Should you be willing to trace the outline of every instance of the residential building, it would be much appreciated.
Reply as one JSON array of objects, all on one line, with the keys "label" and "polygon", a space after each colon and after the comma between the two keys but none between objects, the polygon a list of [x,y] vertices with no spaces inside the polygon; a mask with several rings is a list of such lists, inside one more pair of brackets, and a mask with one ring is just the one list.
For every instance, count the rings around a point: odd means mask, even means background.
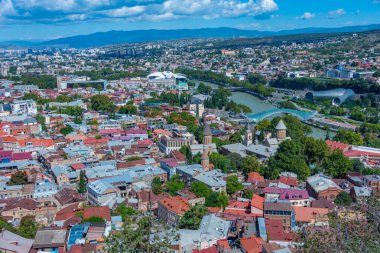
[{"label": "residential building", "polygon": [[269,220],[280,220],[282,223],[283,230],[289,232],[293,231],[295,227],[295,214],[294,210],[289,201],[285,202],[277,201],[265,201],[264,204],[264,217],[266,221]]},{"label": "residential building", "polygon": [[167,224],[174,226],[178,223],[180,218],[190,209],[189,204],[187,200],[181,197],[176,196],[174,197],[170,197],[163,199],[158,202],[158,210],[157,215],[159,219],[160,219]]},{"label": "residential building", "polygon": [[342,190],[330,177],[325,176],[321,174],[316,174],[316,175],[309,177],[306,181],[306,190],[308,191],[309,195],[316,199],[323,198],[331,200],[334,200],[336,197]]},{"label": "residential building", "polygon": [[16,100],[11,103],[11,113],[17,115],[23,114],[27,114],[36,115],[37,113],[37,106],[35,101],[33,100]]}]

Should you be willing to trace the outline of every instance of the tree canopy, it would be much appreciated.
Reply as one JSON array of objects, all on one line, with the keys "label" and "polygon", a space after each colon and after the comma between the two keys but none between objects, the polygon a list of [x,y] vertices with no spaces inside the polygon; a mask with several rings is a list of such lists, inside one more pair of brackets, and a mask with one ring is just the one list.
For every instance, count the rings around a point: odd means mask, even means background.
[{"label": "tree canopy", "polygon": [[242,183],[241,183],[236,175],[231,175],[233,176],[228,176],[226,182],[227,193],[231,195],[235,193],[244,189],[244,187]]},{"label": "tree canopy", "polygon": [[208,212],[207,208],[203,205],[201,205],[197,204],[189,209],[181,218],[179,222],[179,228],[182,229],[189,229],[194,230],[198,229],[204,215],[206,215]]},{"label": "tree canopy", "polygon": [[94,110],[102,112],[114,113],[116,109],[116,107],[114,104],[107,96],[103,95],[93,95],[95,96],[91,97],[91,108]]}]

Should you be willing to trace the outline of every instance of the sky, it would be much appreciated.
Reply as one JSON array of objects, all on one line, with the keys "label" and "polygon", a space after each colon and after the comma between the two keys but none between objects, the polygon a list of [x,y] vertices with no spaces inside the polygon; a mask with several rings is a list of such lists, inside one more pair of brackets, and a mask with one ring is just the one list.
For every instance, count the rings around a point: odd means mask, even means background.
[{"label": "sky", "polygon": [[273,31],[312,27],[337,27],[359,25],[376,24],[380,23],[380,0],[0,0],[0,41],[21,40],[46,40],[77,35],[116,30],[169,29],[219,27],[230,27],[242,29]]}]

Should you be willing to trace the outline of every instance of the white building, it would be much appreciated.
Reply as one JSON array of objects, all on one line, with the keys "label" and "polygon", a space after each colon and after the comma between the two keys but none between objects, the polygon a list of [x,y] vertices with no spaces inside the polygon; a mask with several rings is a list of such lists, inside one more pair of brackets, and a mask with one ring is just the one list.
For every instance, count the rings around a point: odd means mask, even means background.
[{"label": "white building", "polygon": [[177,73],[173,73],[168,71],[163,71],[165,72],[156,72],[152,73],[147,76],[149,86],[153,86],[170,87],[177,84],[176,83],[177,81],[181,81],[183,82],[187,81],[187,77],[185,75]]},{"label": "white building", "polygon": [[58,191],[58,186],[54,184],[47,180],[43,180],[39,181],[36,181],[35,186],[35,190],[33,196],[33,198],[46,198],[54,196]]},{"label": "white building", "polygon": [[11,113],[14,114],[31,114],[36,115],[37,113],[37,106],[35,101],[33,100],[19,100],[17,101],[13,101],[11,104]]}]

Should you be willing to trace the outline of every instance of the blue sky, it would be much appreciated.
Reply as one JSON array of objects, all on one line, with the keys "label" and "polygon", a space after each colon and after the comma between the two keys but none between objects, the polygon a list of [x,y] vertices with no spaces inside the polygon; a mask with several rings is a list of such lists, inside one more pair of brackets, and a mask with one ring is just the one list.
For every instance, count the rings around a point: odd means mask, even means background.
[{"label": "blue sky", "polygon": [[161,29],[195,28],[210,27],[231,27],[243,29],[268,30],[273,31],[309,27],[335,27],[372,24],[380,23],[380,0],[0,0],[0,41],[15,40],[42,40],[112,30]]}]

